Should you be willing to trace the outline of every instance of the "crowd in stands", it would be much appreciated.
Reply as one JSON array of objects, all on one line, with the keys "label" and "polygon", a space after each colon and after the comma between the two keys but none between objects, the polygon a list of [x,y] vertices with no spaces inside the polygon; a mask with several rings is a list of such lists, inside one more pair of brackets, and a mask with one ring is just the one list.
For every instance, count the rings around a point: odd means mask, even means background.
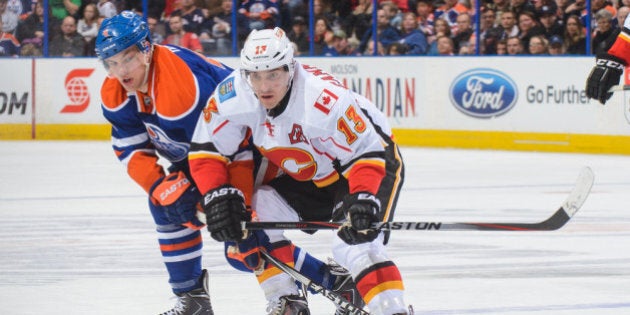
[{"label": "crowd in stands", "polygon": [[[591,0],[591,13],[586,12],[586,0],[378,0],[375,7],[372,0],[313,0],[314,34],[310,39],[308,0],[238,0],[236,23],[232,22],[233,0],[150,0],[147,19],[154,43],[179,45],[209,55],[236,55],[250,30],[279,26],[286,30],[289,38],[295,45],[297,55],[346,56],[377,55],[503,55],[573,55],[596,54],[604,51],[617,34],[630,10],[630,0]],[[101,21],[127,9],[142,13],[142,0],[48,0],[48,56],[94,56],[94,41]],[[42,56],[44,36],[44,0],[0,0],[0,57]],[[377,44],[373,42],[372,14],[376,11]],[[232,32],[237,34],[237,51],[233,51]],[[586,36],[591,38],[591,51],[587,52]],[[591,30],[587,30],[585,24],[590,15]],[[477,12],[475,1],[482,1]]]}]

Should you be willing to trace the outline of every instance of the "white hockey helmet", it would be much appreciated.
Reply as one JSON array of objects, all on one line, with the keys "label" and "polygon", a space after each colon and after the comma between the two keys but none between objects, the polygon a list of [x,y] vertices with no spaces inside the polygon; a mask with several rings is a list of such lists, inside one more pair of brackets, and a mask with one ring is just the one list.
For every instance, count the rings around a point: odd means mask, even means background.
[{"label": "white hockey helmet", "polygon": [[270,70],[286,66],[292,79],[294,71],[294,56],[293,45],[287,37],[285,31],[278,27],[273,29],[253,30],[248,37],[241,52],[240,56],[241,70],[252,72]]}]

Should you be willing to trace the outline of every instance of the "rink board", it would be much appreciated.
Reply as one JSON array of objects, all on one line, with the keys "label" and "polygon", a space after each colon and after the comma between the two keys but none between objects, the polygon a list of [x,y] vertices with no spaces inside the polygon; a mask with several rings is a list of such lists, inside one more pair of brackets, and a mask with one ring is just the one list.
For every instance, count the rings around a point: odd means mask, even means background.
[{"label": "rink board", "polygon": [[[403,145],[418,146],[549,151],[630,154],[629,92],[618,92],[605,107],[585,97],[584,83],[593,63],[592,57],[541,58],[531,57],[464,57],[310,58],[300,58],[302,64],[317,65],[323,72],[316,72],[325,79],[329,73],[346,86],[373,101],[388,117],[398,141]],[[109,139],[109,127],[101,115],[99,90],[106,73],[95,58],[50,58],[0,60],[0,69],[12,75],[0,77],[0,139]],[[237,66],[237,58],[221,58],[227,65]]]}]

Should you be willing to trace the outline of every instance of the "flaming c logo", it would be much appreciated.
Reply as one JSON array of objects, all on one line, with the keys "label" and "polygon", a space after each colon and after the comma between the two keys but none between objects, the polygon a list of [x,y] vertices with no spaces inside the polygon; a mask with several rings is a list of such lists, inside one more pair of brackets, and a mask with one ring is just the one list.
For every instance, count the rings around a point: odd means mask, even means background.
[{"label": "flaming c logo", "polygon": [[90,102],[90,96],[87,85],[82,78],[87,78],[93,73],[94,69],[74,69],[67,74],[65,81],[65,88],[71,104],[66,104],[60,113],[76,113],[83,112],[88,106]]}]

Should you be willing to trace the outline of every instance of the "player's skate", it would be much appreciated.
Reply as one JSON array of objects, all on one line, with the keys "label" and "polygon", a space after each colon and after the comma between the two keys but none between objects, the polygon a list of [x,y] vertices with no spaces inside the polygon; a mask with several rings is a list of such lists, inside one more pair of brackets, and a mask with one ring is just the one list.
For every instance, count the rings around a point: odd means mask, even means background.
[{"label": "player's skate", "polygon": [[[344,268],[338,264],[333,260],[329,258],[327,263],[330,273],[337,276],[335,283],[332,289],[332,291],[339,294],[343,297],[349,302],[359,307],[363,308],[365,304],[363,300],[356,287],[356,285],[349,272],[349,271]],[[349,314],[349,312],[340,308],[338,308],[335,313],[335,315],[345,315]]]},{"label": "player's skate", "polygon": [[270,301],[267,309],[268,315],[310,315],[307,302],[305,297],[301,295],[288,295],[280,297],[277,301]]},{"label": "player's skate", "polygon": [[172,309],[159,315],[214,315],[211,304],[210,297],[208,291],[208,275],[207,270],[203,269],[200,279],[203,285],[201,288],[195,289],[185,293],[177,294],[177,303]]}]

